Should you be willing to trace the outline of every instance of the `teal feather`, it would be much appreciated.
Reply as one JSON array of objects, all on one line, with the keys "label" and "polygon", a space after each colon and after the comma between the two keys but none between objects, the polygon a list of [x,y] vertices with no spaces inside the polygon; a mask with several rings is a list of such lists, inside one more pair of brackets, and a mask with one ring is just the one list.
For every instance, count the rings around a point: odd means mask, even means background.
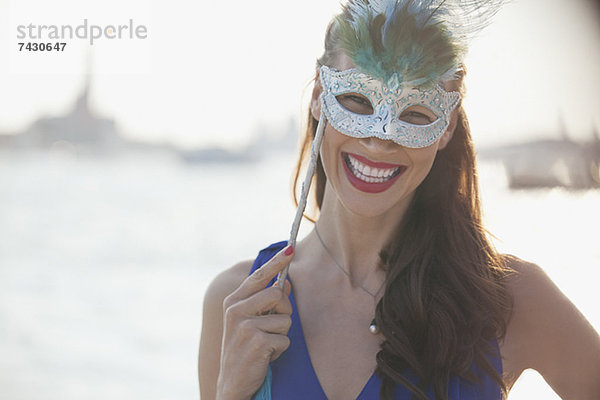
[{"label": "teal feather", "polygon": [[258,391],[254,394],[253,400],[271,400],[271,392],[272,376],[272,372],[269,364],[267,371],[266,377]]},{"label": "teal feather", "polygon": [[360,70],[386,82],[397,78],[401,79],[401,84],[425,88],[431,87],[442,80],[453,76],[458,70],[466,52],[466,40],[487,24],[489,19],[497,10],[503,0],[373,0],[350,0],[344,7],[343,13],[336,17],[335,24],[338,34],[340,47]]}]

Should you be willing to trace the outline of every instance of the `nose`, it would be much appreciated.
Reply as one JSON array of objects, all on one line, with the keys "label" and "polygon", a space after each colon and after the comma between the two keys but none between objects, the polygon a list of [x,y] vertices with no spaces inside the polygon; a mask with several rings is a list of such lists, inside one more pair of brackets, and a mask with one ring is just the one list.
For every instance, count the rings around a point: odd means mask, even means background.
[{"label": "nose", "polygon": [[381,139],[374,137],[369,137],[367,138],[361,138],[360,141],[363,146],[372,154],[383,153],[392,153],[398,150],[399,145],[391,140],[387,140]]}]

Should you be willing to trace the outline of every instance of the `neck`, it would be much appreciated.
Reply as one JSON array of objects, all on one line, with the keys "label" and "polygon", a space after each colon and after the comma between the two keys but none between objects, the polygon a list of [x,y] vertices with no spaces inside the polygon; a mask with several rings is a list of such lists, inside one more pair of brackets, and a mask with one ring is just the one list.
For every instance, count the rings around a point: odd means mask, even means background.
[{"label": "neck", "polygon": [[381,276],[377,280],[377,275],[381,274],[378,268],[380,262],[379,253],[389,241],[400,223],[410,202],[409,198],[382,214],[374,216],[367,216],[355,214],[343,206],[329,187],[327,187],[325,193],[320,215],[316,225],[325,245],[330,251],[332,256],[350,275],[357,284],[368,284],[371,280],[381,281]]}]

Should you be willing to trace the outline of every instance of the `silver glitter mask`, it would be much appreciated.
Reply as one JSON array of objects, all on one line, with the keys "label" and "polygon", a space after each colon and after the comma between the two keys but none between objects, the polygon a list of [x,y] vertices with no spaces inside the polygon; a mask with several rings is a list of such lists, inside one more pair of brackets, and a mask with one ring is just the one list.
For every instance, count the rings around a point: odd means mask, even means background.
[{"label": "silver glitter mask", "polygon": [[[442,136],[449,124],[451,114],[461,98],[459,92],[447,92],[439,84],[428,90],[422,90],[401,86],[396,73],[389,81],[385,83],[355,69],[340,71],[322,65],[320,69],[320,78],[323,89],[321,100],[323,111],[329,122],[335,129],[346,135],[357,138],[375,137],[386,140],[391,140],[400,145],[411,148],[421,148],[429,146]],[[370,101],[373,111],[369,114],[362,114],[351,111],[342,105],[336,96],[355,92],[363,96]],[[432,122],[421,125],[404,121],[399,118],[405,109],[415,105],[423,106],[438,117]]]}]

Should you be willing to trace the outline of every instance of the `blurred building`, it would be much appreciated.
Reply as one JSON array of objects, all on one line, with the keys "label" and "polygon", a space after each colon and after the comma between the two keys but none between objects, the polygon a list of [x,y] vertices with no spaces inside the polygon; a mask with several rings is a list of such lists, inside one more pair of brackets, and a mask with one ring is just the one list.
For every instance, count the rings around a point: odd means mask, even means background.
[{"label": "blurred building", "polygon": [[561,139],[546,139],[486,149],[477,153],[482,159],[494,159],[502,161],[510,189],[542,188],[547,187],[562,187],[570,189],[585,189],[600,188],[600,136],[597,129],[592,130],[592,137],[590,141],[574,141],[570,139],[563,124],[561,122]]},{"label": "blurred building", "polygon": [[124,141],[119,134],[116,129],[114,120],[96,115],[90,108],[89,103],[91,80],[91,75],[87,73],[83,87],[76,99],[72,108],[64,116],[46,117],[40,117],[31,124],[29,128],[12,139],[12,147],[21,148],[53,149],[91,152],[113,152],[123,145]]}]

